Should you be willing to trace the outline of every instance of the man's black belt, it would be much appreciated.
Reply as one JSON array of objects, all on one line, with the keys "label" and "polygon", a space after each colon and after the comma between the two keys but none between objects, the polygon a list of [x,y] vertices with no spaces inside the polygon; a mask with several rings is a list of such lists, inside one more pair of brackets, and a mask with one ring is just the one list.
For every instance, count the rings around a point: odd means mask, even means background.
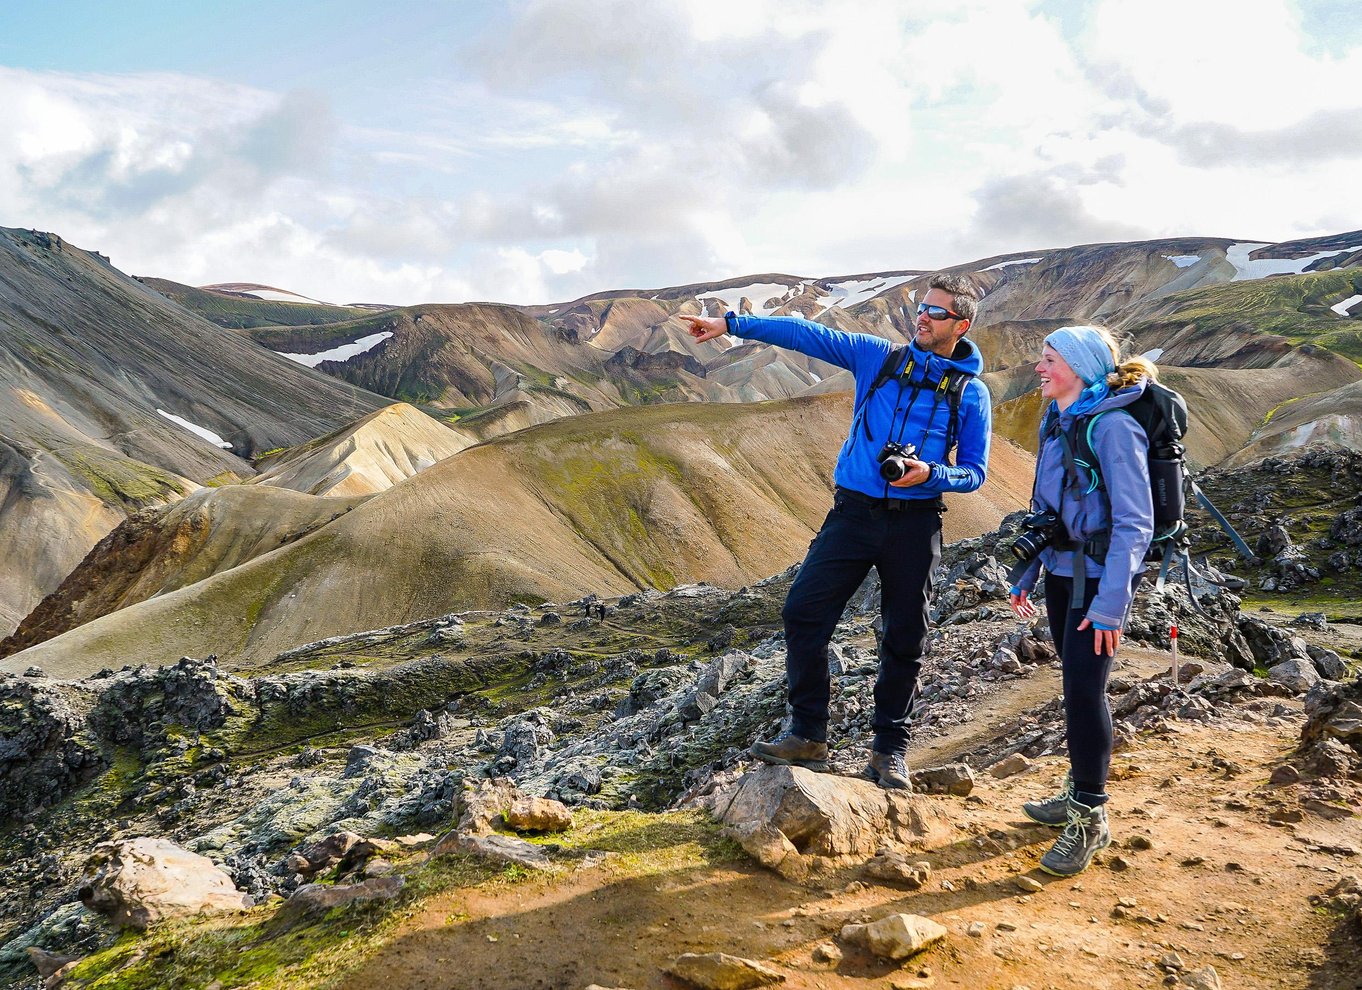
[{"label": "man's black belt", "polygon": [[876,498],[858,491],[839,486],[835,490],[836,497],[890,511],[926,511],[945,512],[945,504],[940,494],[928,499],[886,498]]}]

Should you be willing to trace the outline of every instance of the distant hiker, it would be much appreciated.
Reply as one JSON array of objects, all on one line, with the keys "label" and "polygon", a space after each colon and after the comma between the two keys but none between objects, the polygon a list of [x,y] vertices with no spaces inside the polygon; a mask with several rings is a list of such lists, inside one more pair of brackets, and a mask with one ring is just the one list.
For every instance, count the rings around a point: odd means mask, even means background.
[{"label": "distant hiker", "polygon": [[[932,575],[940,560],[943,492],[971,492],[984,483],[991,436],[991,405],[988,390],[977,377],[984,366],[978,349],[964,336],[976,315],[979,290],[964,275],[938,274],[917,307],[916,328],[909,346],[899,347],[875,335],[848,333],[795,317],[762,318],[729,313],[723,318],[682,316],[697,342],[727,334],[786,347],[852,371],[856,382],[854,414],[834,471],[836,490],[832,508],[813,542],[783,605],[790,718],[787,728],[770,742],[755,742],[751,754],[768,763],[826,771],[830,687],[827,648],[844,608],[873,565],[880,577],[882,625],[875,702],[873,753],[865,774],[885,788],[911,788],[904,758],[926,636]],[[951,451],[958,446],[958,465],[951,464]]]},{"label": "distant hiker", "polygon": [[[1037,612],[1029,598],[1043,565],[1046,573],[1045,597],[1049,624],[1061,660],[1070,770],[1059,795],[1023,805],[1023,812],[1035,822],[1065,829],[1039,863],[1044,871],[1066,877],[1085,870],[1095,853],[1110,844],[1105,791],[1113,743],[1112,724],[1106,693],[1107,681],[1154,529],[1146,433],[1130,414],[1114,412],[1132,404],[1158,375],[1154,366],[1142,357],[1122,360],[1118,346],[1108,331],[1093,326],[1062,327],[1046,337],[1037,369],[1043,397],[1052,400],[1043,420],[1030,515],[1013,549],[1022,562],[1013,570],[1010,602],[1017,616],[1030,619]],[[1095,465],[1074,454],[1081,447],[1094,455]]]}]

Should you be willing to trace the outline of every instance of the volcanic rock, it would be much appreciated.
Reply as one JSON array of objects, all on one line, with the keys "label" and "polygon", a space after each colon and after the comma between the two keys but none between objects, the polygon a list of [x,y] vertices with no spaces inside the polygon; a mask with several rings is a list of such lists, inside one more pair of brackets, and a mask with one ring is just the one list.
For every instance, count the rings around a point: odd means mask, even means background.
[{"label": "volcanic rock", "polygon": [[843,940],[855,944],[862,945],[881,958],[896,960],[904,959],[945,938],[948,933],[946,928],[931,919],[911,914],[893,914],[870,924],[851,924],[843,927],[841,933]]},{"label": "volcanic rock", "polygon": [[678,957],[666,970],[673,975],[705,990],[745,990],[784,982],[785,976],[757,962],[723,953],[716,952],[704,954],[687,953]]},{"label": "volcanic rock", "polygon": [[165,839],[147,837],[100,844],[87,863],[87,873],[78,892],[85,906],[109,916],[116,925],[143,929],[160,920],[243,910],[254,906],[251,898],[237,890],[229,876],[207,859],[186,850]]},{"label": "volcanic rock", "polygon": [[950,823],[945,811],[929,798],[909,793],[887,791],[868,781],[815,773],[800,767],[764,766],[747,773],[728,786],[718,788],[698,801],[724,823],[735,825],[750,823],[769,825],[782,832],[802,855],[867,858],[887,843],[906,845],[949,834]]}]

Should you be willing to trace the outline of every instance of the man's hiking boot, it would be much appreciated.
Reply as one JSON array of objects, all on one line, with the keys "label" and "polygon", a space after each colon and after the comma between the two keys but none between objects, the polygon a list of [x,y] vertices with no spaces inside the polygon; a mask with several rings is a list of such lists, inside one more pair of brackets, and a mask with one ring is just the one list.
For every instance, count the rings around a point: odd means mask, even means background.
[{"label": "man's hiking boot", "polygon": [[1090,807],[1070,798],[1067,825],[1052,847],[1040,860],[1040,868],[1051,875],[1065,877],[1076,875],[1086,869],[1096,853],[1110,845],[1112,840],[1108,826],[1105,806]]},{"label": "man's hiking boot", "polygon": [[758,741],[751,746],[750,753],[759,760],[769,764],[798,766],[819,772],[827,772],[828,748],[826,742],[815,742],[804,738],[789,731],[784,731],[770,742]]},{"label": "man's hiking boot", "polygon": [[912,786],[903,753],[886,753],[872,752],[865,774],[869,779],[878,783],[881,788],[911,790]]},{"label": "man's hiking boot", "polygon": [[1036,801],[1027,802],[1022,805],[1022,811],[1027,818],[1036,823],[1052,827],[1063,827],[1068,821],[1069,802],[1074,796],[1074,786],[1071,774],[1066,774],[1060,793],[1051,797]]}]

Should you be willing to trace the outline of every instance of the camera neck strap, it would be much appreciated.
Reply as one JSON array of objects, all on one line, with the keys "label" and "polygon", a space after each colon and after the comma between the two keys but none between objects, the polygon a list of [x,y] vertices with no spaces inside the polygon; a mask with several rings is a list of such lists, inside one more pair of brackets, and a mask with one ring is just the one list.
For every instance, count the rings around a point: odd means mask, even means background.
[{"label": "camera neck strap", "polygon": [[[929,381],[928,373],[931,369],[930,357],[920,378],[914,377],[918,365],[909,348],[903,347],[894,350],[887,356],[873,382],[854,413],[853,420],[859,417],[866,440],[873,440],[866,417],[866,412],[871,395],[882,385],[892,378],[898,382],[900,400],[905,387],[911,389],[911,394],[895,436],[895,424],[899,418],[897,408],[888,434],[897,442],[902,443],[913,406],[921,392],[930,388],[933,392],[933,403],[917,446],[919,457],[925,454],[927,440],[938,409],[943,398],[948,401],[950,411],[944,440],[943,461],[948,464],[952,461],[951,453],[956,444],[959,427],[959,409],[964,389],[972,375],[959,369],[947,368],[936,382]],[[904,367],[899,371],[900,362]]]}]

